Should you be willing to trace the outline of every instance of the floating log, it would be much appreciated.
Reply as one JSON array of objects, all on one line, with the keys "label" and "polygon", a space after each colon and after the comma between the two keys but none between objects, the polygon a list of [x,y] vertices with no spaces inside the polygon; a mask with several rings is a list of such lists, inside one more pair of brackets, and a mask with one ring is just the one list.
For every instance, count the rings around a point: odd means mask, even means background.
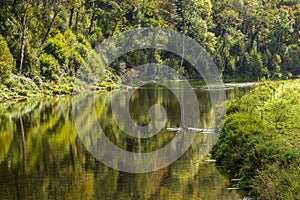
[{"label": "floating log", "polygon": [[241,189],[237,187],[234,187],[230,188],[226,188],[229,190],[239,190]]},{"label": "floating log", "polygon": [[249,186],[241,188],[236,187],[228,188],[226,189],[231,190],[246,190],[251,189],[255,186],[252,185],[249,185]]},{"label": "floating log", "polygon": [[243,199],[241,200],[255,200],[255,198],[253,197],[243,197]]},{"label": "floating log", "polygon": [[205,160],[205,162],[213,163],[217,161],[213,159],[209,159],[211,160]]},{"label": "floating log", "polygon": [[216,132],[215,129],[201,129],[197,128],[183,127],[179,127],[177,128],[167,128],[168,131],[173,132],[182,132],[187,131],[194,132],[198,132],[206,134],[214,133]]}]

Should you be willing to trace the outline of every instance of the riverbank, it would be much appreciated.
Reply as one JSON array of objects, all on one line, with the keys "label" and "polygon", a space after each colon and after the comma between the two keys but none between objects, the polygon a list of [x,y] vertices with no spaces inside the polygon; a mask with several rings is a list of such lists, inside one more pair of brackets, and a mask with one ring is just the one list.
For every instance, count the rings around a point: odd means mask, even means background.
[{"label": "riverbank", "polygon": [[255,196],[260,199],[296,199],[300,197],[300,177],[299,173],[300,169],[300,151],[299,147],[300,143],[300,117],[299,113],[300,107],[300,79],[274,82],[263,82],[253,88],[249,93],[242,97],[228,103],[226,118],[222,127],[219,139],[213,151],[213,155],[220,167],[232,178],[240,180],[236,185],[240,188],[247,188],[249,195]]},{"label": "riverbank", "polygon": [[25,77],[12,74],[9,80],[6,81],[5,84],[0,84],[0,102],[5,102],[9,100],[37,97],[45,96],[68,95],[72,95],[81,93],[84,91],[103,90],[101,91],[117,89],[121,86],[117,84],[112,80],[110,79],[104,79],[96,85],[90,85],[74,77],[62,77],[55,82],[45,82],[40,79],[42,78],[36,77],[32,79]]},{"label": "riverbank", "polygon": [[[117,75],[110,74],[102,78],[97,85],[91,85],[77,78],[73,77],[61,77],[54,82],[49,81],[45,82],[41,78],[37,77],[31,79],[23,76],[19,76],[11,73],[10,79],[3,84],[0,83],[0,103],[5,102],[10,100],[14,100],[39,97],[46,96],[69,95],[73,95],[81,93],[85,91],[108,91],[125,87],[129,87],[117,83],[119,78]],[[233,82],[227,82],[223,85],[210,85],[209,89],[218,89],[220,88],[231,89],[235,87],[248,87],[259,84],[254,82],[247,82],[243,83]],[[206,86],[204,81],[194,80],[189,80],[193,87],[198,88],[208,89]],[[157,86],[155,80],[153,83],[155,87]],[[147,84],[147,87],[151,87],[151,84]]]}]

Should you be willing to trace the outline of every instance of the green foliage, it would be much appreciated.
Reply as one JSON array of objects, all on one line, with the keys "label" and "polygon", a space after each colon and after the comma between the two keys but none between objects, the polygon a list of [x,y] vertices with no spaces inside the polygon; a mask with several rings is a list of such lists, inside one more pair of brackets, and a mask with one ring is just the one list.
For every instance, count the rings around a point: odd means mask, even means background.
[{"label": "green foliage", "polygon": [[[266,75],[264,71],[264,66],[262,57],[260,52],[253,52],[253,51],[249,53],[245,53],[244,57],[240,60],[240,65],[237,66],[237,70],[236,74],[242,76],[246,77],[244,78],[250,77],[254,77],[261,78],[261,77]],[[246,65],[247,67],[247,68],[245,67]]]},{"label": "green foliage", "polygon": [[5,87],[1,90],[0,95],[1,99],[10,99],[19,96],[31,96],[35,95],[39,92],[39,88],[31,79],[24,77],[15,75],[11,75],[9,80],[7,80],[6,87]]},{"label": "green foliage", "polygon": [[52,79],[54,78],[54,74],[56,74],[58,70],[58,63],[56,59],[51,55],[44,53],[40,55],[40,59],[39,62],[41,74],[43,76],[47,79]]},{"label": "green foliage", "polygon": [[48,39],[45,45],[44,49],[47,54],[49,54],[53,55],[60,65],[63,65],[67,63],[68,61],[68,54],[69,48],[68,50],[67,42],[63,34],[59,33],[53,38]]},{"label": "green foliage", "polygon": [[299,80],[292,81],[270,82],[263,83],[241,98],[233,101],[228,106],[226,119],[213,153],[219,164],[223,166],[230,174],[233,177],[242,179],[239,183],[239,187],[247,187],[254,184],[253,192],[261,199],[296,199],[299,195],[299,173],[298,173],[300,161],[299,136],[300,118],[298,113],[300,106],[299,98],[300,98]]},{"label": "green foliage", "polygon": [[[295,165],[283,168],[278,163],[266,165],[266,169],[262,172],[258,172],[258,175],[254,178],[254,183],[257,189],[257,193],[261,195],[261,199],[298,199],[300,195],[299,188],[300,188],[299,179],[300,179],[299,174],[299,170],[300,170],[299,166],[295,166]],[[294,156],[299,156],[299,154],[294,154]],[[297,157],[294,158],[297,159]]]},{"label": "green foliage", "polygon": [[9,50],[9,49],[5,40],[1,34],[0,36],[0,83],[4,83],[9,77],[11,72],[12,72],[13,66],[13,57]]},{"label": "green foliage", "polygon": [[78,52],[72,52],[69,58],[68,69],[69,67],[70,73],[71,76],[75,76],[76,75],[78,70],[82,67],[85,61],[84,60]]}]

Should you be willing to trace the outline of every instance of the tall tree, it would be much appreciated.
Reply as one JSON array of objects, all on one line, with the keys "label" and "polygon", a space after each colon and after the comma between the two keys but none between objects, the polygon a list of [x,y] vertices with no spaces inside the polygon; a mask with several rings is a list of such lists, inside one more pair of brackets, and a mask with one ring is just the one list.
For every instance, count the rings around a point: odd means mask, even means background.
[{"label": "tall tree", "polygon": [[22,19],[22,29],[21,44],[20,59],[20,63],[19,67],[20,73],[22,72],[24,57],[25,48],[26,42],[26,38],[27,24],[28,12],[29,8],[31,5],[32,0],[27,0],[29,1],[25,1],[23,7],[24,7],[24,11]]}]

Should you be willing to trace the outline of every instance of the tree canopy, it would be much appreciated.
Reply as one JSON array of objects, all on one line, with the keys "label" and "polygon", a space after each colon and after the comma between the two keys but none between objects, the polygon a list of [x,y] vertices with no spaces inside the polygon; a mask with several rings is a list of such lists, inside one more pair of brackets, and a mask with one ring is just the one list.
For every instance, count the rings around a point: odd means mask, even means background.
[{"label": "tree canopy", "polygon": [[[140,27],[164,27],[184,33],[199,42],[211,55],[225,79],[280,79],[300,75],[300,3],[296,0],[226,0],[222,1],[212,0],[95,0],[8,0],[2,2],[0,6],[0,47],[1,76],[0,80],[3,84],[10,73],[21,74],[29,78],[39,77],[45,81],[55,81],[64,76],[75,76],[79,69],[92,70],[90,65],[84,60],[101,41],[117,33]],[[129,53],[116,61],[110,68],[113,73],[121,75],[128,68],[153,61],[163,64],[168,64],[175,69],[179,69],[190,78],[196,77],[191,65],[178,56],[156,50],[142,50]]]}]

